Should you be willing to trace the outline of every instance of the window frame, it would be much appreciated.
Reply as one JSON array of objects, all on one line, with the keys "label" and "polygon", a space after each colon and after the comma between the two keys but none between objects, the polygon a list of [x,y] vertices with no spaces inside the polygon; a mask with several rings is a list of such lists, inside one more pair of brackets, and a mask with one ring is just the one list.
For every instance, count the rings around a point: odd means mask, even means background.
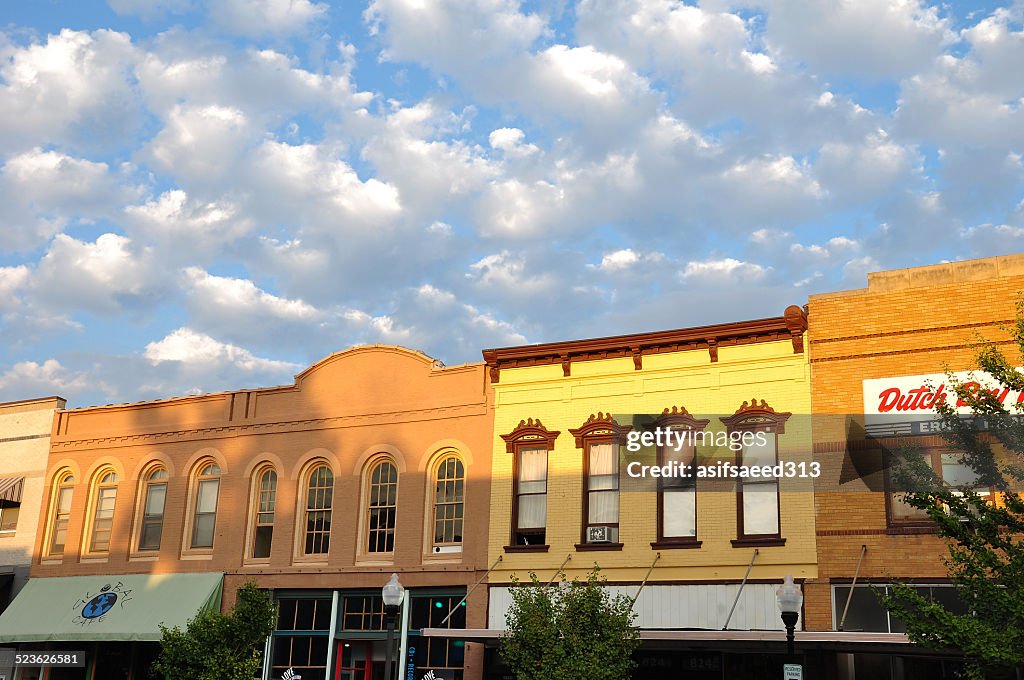
[{"label": "window frame", "polygon": [[539,544],[519,544],[516,537],[523,532],[518,529],[519,496],[519,474],[521,454],[527,450],[546,450],[545,477],[545,487],[544,494],[546,500],[551,454],[560,431],[548,430],[539,419],[528,418],[521,421],[510,433],[499,436],[506,442],[506,452],[512,455],[512,490],[509,544],[503,547],[505,552],[547,552],[549,548],[547,533],[547,514],[545,509],[544,542]]},{"label": "window frame", "polygon": [[[927,515],[904,519],[899,519],[895,517],[894,507],[896,494],[905,493],[893,490],[893,481],[891,476],[892,466],[886,464],[884,480],[886,493],[885,498],[886,522],[887,529],[897,533],[904,532],[932,533],[937,532],[938,528],[935,522]],[[957,454],[963,456],[963,452],[930,438],[929,442],[920,444],[918,448],[922,454],[929,456],[931,469],[945,483],[945,478],[943,469],[942,456],[949,454]],[[975,489],[986,489],[989,496],[989,502],[995,502],[996,494],[996,489],[989,487],[976,487]],[[891,453],[883,450],[883,454],[891,464]]]},{"label": "window frame", "polygon": [[[277,517],[277,496],[279,476],[276,470],[272,464],[266,463],[259,466],[251,476],[250,499],[250,512],[248,518],[247,540],[245,550],[245,561],[261,563],[269,561],[273,550],[273,535]],[[270,526],[270,546],[268,555],[264,557],[255,557],[258,529],[263,526]],[[271,511],[262,511],[263,478],[270,473],[274,475],[271,504]],[[260,515],[271,514],[270,524],[260,522]]]},{"label": "window frame", "polygon": [[[20,521],[20,516],[21,502],[7,501],[0,501],[0,537],[8,537],[16,535],[18,522]],[[16,514],[12,528],[8,529],[2,529],[5,514]],[[5,511],[17,511],[14,513],[9,513]]]},{"label": "window frame", "polygon": [[[759,547],[782,546],[786,545],[786,539],[782,535],[781,487],[779,478],[770,483],[760,478],[756,481],[745,480],[740,478],[736,480],[737,524],[737,538],[731,540],[732,547]],[[720,418],[731,438],[733,432],[768,432],[774,435],[774,465],[779,463],[779,435],[785,434],[785,423],[792,414],[788,412],[777,412],[763,400],[752,399],[749,403],[745,401],[733,416]],[[745,486],[766,486],[770,484],[775,485],[777,528],[776,532],[763,534],[747,534],[744,529],[743,495]],[[745,447],[737,451],[737,465],[743,465],[746,454]]]},{"label": "window frame", "polygon": [[[372,559],[393,559],[394,551],[397,540],[397,518],[400,477],[399,467],[396,460],[388,455],[380,455],[373,458],[365,467],[366,473],[363,485],[365,501],[363,505],[362,520],[363,529],[360,545],[360,555]],[[374,484],[373,480],[375,471],[385,464],[390,465],[394,471],[394,505],[372,505],[372,500]],[[387,509],[393,507],[393,521],[391,527],[383,530],[386,542],[387,532],[391,533],[391,551],[374,551],[370,549],[373,534],[382,530],[373,528],[371,520],[373,510]],[[391,482],[385,484],[391,486]]]},{"label": "window frame", "polygon": [[[218,461],[212,458],[205,458],[193,467],[193,472],[190,476],[190,491],[189,496],[188,519],[186,530],[187,542],[183,541],[184,552],[190,554],[212,554],[216,544],[217,515],[219,508],[220,492],[224,474],[224,469]],[[217,489],[213,511],[200,513],[200,496],[204,483],[217,481]],[[213,515],[213,521],[209,546],[196,545],[196,533],[199,529],[198,520],[201,515]],[[211,467],[217,471],[205,474]]]},{"label": "window frame", "polygon": [[[337,479],[334,469],[326,460],[319,459],[309,462],[302,477],[301,492],[298,499],[300,524],[296,533],[297,545],[297,560],[305,562],[326,562],[330,554],[335,490]],[[317,491],[322,490],[325,498],[329,495],[330,501],[328,505],[314,508],[309,501],[314,475],[322,469],[326,470],[329,477],[329,485],[316,487]],[[325,513],[327,529],[309,530],[310,513]],[[306,552],[307,540],[313,533],[320,537],[320,548],[326,543],[326,550],[315,552]],[[315,544],[316,536],[312,536]]]},{"label": "window frame", "polygon": [[[430,468],[431,472],[428,478],[428,486],[425,536],[428,540],[423,543],[430,546],[425,554],[436,557],[443,557],[461,554],[461,550],[465,540],[465,517],[467,482],[466,461],[456,451],[444,451],[436,456]],[[440,521],[461,522],[462,526],[458,541],[437,541],[437,532],[438,520],[437,513],[439,505],[449,505],[458,506],[458,510],[450,520],[446,517]],[[452,459],[460,469],[462,473],[444,481],[444,483],[461,484],[462,491],[455,501],[438,503],[438,485],[442,483],[440,473],[443,467]],[[437,552],[438,548],[455,548],[460,549],[446,552]]]},{"label": "window frame", "polygon": [[[167,494],[169,490],[170,474],[166,466],[162,464],[154,464],[146,469],[140,479],[137,513],[137,528],[135,534],[133,554],[141,556],[154,555],[160,552],[163,545],[163,530],[166,517],[166,510]],[[147,513],[149,502],[149,496],[151,489],[158,486],[164,486],[164,497],[159,518],[159,528],[155,547],[143,547],[143,540],[146,534],[147,525],[152,522]],[[163,473],[163,477],[155,477],[161,473]]]},{"label": "window frame", "polygon": [[[67,548],[67,540],[70,535],[70,519],[73,513],[74,491],[76,484],[76,476],[70,468],[64,468],[54,476],[51,488],[50,508],[48,514],[47,529],[44,536],[42,555],[42,560],[52,559],[56,560],[63,559]],[[53,548],[57,532],[57,526],[62,514],[66,523],[64,530],[65,534],[65,542],[61,545],[61,552],[55,552]],[[62,497],[65,489],[68,493],[68,509],[64,514],[60,510]]]},{"label": "window frame", "polygon": [[[576,551],[610,550],[621,550],[623,545],[619,531],[621,512],[620,502],[621,496],[621,480],[619,458],[620,454],[619,447],[624,442],[626,433],[632,430],[632,425],[620,425],[616,423],[611,413],[599,412],[591,415],[581,427],[569,429],[570,434],[574,437],[576,448],[582,450],[582,485],[580,542],[575,545]],[[591,489],[590,459],[591,446],[611,444],[615,472],[616,522],[590,522],[590,494],[610,491],[613,489]],[[588,543],[587,538],[588,529],[593,526],[605,526],[613,529],[615,539],[608,543]]]},{"label": "window frame", "polygon": [[[666,485],[664,478],[659,477],[657,481],[656,496],[657,532],[655,541],[651,543],[651,547],[657,549],[676,549],[701,548],[702,542],[699,537],[698,486],[699,482],[694,472],[692,484],[694,497],[694,536],[664,536],[664,497]],[[702,433],[710,423],[710,419],[698,419],[689,414],[686,408],[681,406],[674,406],[670,408],[665,408],[662,414],[650,427],[674,430],[685,430]],[[656,447],[657,466],[666,465],[665,446]],[[696,466],[698,455],[697,448],[694,444],[693,461]]]},{"label": "window frame", "polygon": [[[114,531],[114,521],[116,513],[116,504],[120,481],[120,476],[112,466],[104,466],[93,475],[93,481],[91,485],[89,506],[87,512],[84,536],[86,548],[84,557],[104,556],[109,555]],[[110,513],[108,534],[105,548],[97,548],[97,525],[101,518],[97,515],[101,512],[102,494],[113,491]]]}]

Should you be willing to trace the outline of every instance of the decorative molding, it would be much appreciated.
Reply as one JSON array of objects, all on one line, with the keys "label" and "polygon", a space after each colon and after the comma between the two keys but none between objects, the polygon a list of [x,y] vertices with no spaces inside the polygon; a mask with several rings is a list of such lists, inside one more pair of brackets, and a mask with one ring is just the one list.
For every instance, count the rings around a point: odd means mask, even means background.
[{"label": "decorative molding", "polygon": [[653,427],[682,427],[697,430],[704,430],[711,420],[707,419],[697,419],[690,414],[685,407],[673,405],[671,408],[665,408],[662,413],[651,425]]},{"label": "decorative molding", "polygon": [[519,425],[508,434],[499,436],[506,442],[506,451],[513,454],[517,444],[528,443],[538,443],[543,442],[549,451],[554,448],[554,443],[561,432],[548,430],[539,419],[528,418],[528,419],[520,421]]},{"label": "decorative molding", "polygon": [[583,448],[585,437],[599,435],[610,435],[616,443],[621,444],[625,434],[632,430],[632,425],[620,425],[616,423],[611,413],[598,412],[597,414],[591,414],[587,421],[579,428],[570,428],[569,432],[575,437],[576,448]]},{"label": "decorative molding", "polygon": [[796,354],[804,352],[803,335],[807,328],[806,311],[794,305],[787,308],[784,316],[723,324],[637,334],[489,349],[485,349],[482,353],[491,383],[498,384],[501,369],[558,364],[562,366],[563,376],[570,376],[572,362],[621,358],[632,358],[635,370],[642,370],[642,356],[662,353],[708,349],[711,363],[716,362],[719,347],[791,340]]},{"label": "decorative molding", "polygon": [[732,416],[718,418],[730,429],[752,429],[764,427],[771,427],[780,434],[784,433],[784,424],[792,414],[788,412],[777,412],[763,399],[759,401],[755,397],[748,402],[744,401]]}]

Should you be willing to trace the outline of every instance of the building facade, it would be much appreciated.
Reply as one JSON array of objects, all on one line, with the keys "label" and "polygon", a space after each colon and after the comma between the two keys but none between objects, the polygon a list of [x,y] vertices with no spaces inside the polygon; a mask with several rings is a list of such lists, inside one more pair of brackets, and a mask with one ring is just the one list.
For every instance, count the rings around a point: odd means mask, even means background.
[{"label": "building facade", "polygon": [[[962,382],[986,381],[967,373],[976,366],[979,335],[1010,351],[1010,361],[1022,362],[1002,325],[1013,322],[1015,301],[1024,288],[1024,256],[1016,255],[868,274],[868,288],[811,296],[808,304],[812,399],[816,415],[815,424],[815,454],[825,465],[863,472],[847,475],[845,483],[817,493],[818,577],[805,583],[807,629],[899,633],[903,626],[880,606],[870,589],[898,580],[911,582],[930,596],[954,607],[956,599],[942,560],[949,552],[924,514],[904,504],[886,471],[887,452],[902,442],[913,442],[925,452],[937,473],[951,483],[963,482],[968,471],[938,432],[935,414],[927,399],[917,398],[935,387],[951,393],[945,371],[953,371]],[[958,666],[955,659],[899,653],[862,653],[838,658],[841,678],[950,678]]]},{"label": "building facade", "polygon": [[[58,412],[45,480],[46,492],[32,575],[41,599],[65,582],[107,602],[111,586],[117,605],[108,613],[89,598],[67,625],[81,641],[104,640],[103,653],[76,677],[141,678],[156,649],[138,631],[143,625],[153,630],[161,615],[127,632],[117,622],[128,599],[158,601],[159,576],[199,578],[202,603],[218,595],[203,578],[222,584],[224,598],[215,605],[228,610],[238,587],[249,580],[273,592],[279,606],[278,626],[269,644],[264,678],[279,678],[290,668],[307,680],[329,678],[381,678],[386,654],[381,587],[397,572],[407,595],[397,626],[402,665],[419,677],[433,670],[437,678],[469,679],[481,676],[482,648],[461,641],[419,640],[419,628],[482,626],[486,618],[486,590],[472,588],[486,572],[492,415],[489,384],[482,364],[446,367],[423,354],[397,347],[367,346],[334,354],[296,376],[295,385]],[[69,639],[14,633],[0,619],[0,639],[7,642]],[[52,631],[64,624],[40,620],[37,625]]]},{"label": "building facade", "polygon": [[[43,498],[53,416],[54,412],[65,405],[65,400],[59,397],[49,397],[0,404],[0,612],[4,611],[11,600],[21,591],[28,579],[38,526],[38,519]],[[12,671],[0,665],[0,675]]]},{"label": "building facade", "polygon": [[[602,339],[487,350],[483,353],[495,392],[495,402],[489,544],[489,630],[504,629],[513,577],[525,582],[532,571],[545,583],[561,572],[569,579],[584,577],[597,564],[612,590],[634,598],[641,633],[679,629],[702,629],[722,633],[709,643],[645,642],[640,654],[638,677],[660,677],[675,668],[693,678],[754,677],[776,667],[771,655],[741,659],[726,646],[740,637],[730,631],[783,629],[774,591],[787,573],[800,581],[817,577],[813,493],[778,481],[702,479],[658,480],[640,475],[640,464],[695,463],[719,456],[734,462],[810,461],[808,432],[800,433],[810,411],[810,377],[804,345],[806,322],[803,310],[793,305],[781,316],[754,321]],[[735,448],[702,442],[680,447],[644,446],[629,452],[631,432],[636,449],[644,432],[657,428],[721,435],[764,432],[766,445]],[[495,678],[504,673],[495,654],[488,671]]]}]

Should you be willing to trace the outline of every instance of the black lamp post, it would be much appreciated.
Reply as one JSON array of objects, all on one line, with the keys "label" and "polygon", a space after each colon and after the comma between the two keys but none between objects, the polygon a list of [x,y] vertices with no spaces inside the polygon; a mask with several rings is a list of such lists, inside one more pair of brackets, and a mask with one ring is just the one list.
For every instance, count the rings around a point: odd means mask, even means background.
[{"label": "black lamp post", "polygon": [[399,582],[397,574],[393,573],[389,581],[382,589],[382,596],[384,604],[384,615],[387,632],[385,669],[384,680],[393,680],[392,667],[394,656],[395,623],[403,601],[405,592],[403,587]]},{"label": "black lamp post", "polygon": [[798,620],[803,600],[803,595],[800,587],[794,584],[792,575],[786,574],[783,584],[777,590],[777,601],[781,616],[787,632],[787,652],[789,657],[793,657],[795,642],[795,626]]}]

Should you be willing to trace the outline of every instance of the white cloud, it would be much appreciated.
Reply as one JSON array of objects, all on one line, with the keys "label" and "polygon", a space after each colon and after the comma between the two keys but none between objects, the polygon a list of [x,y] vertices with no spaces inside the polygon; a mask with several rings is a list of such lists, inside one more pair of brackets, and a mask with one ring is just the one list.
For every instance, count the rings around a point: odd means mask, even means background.
[{"label": "white cloud", "polygon": [[95,242],[80,241],[64,234],[59,234],[53,239],[47,252],[41,259],[31,281],[31,292],[35,299],[57,309],[84,309],[99,313],[116,314],[128,307],[146,309],[164,297],[164,274],[152,249],[135,243],[126,237],[111,233],[99,235]]},{"label": "white cloud", "polygon": [[838,203],[846,205],[874,201],[895,188],[908,186],[917,177],[921,162],[912,148],[895,143],[884,131],[879,130],[859,142],[830,142],[823,145],[814,166],[814,174],[823,186]]},{"label": "white cloud", "polygon": [[197,258],[201,260],[218,255],[223,245],[236,241],[252,229],[254,220],[240,213],[240,207],[235,203],[224,201],[205,202],[191,199],[184,190],[170,190],[141,205],[131,205],[123,208],[128,228],[142,238],[154,240],[163,244],[162,258]]},{"label": "white cloud", "polygon": [[691,261],[686,264],[682,274],[683,278],[690,281],[706,283],[720,283],[729,282],[740,283],[763,280],[771,269],[754,263],[740,261],[733,258],[723,258],[721,259],[709,259],[701,261]]},{"label": "white cloud", "polygon": [[955,39],[948,21],[939,15],[938,9],[919,0],[765,0],[761,3],[767,12],[766,39],[772,49],[823,74],[842,74],[879,79],[904,77],[925,68],[941,54],[943,48]]},{"label": "white cloud", "polygon": [[128,35],[104,29],[90,33],[63,29],[59,34],[47,36],[46,42],[20,47],[8,42],[0,33],[0,149],[24,149],[61,142],[86,146],[104,145],[119,146],[129,141],[141,121],[141,112],[134,91],[132,71],[138,55]]},{"label": "white cloud", "polygon": [[309,29],[311,24],[325,16],[328,10],[328,4],[301,0],[209,0],[210,16],[214,23],[227,33],[246,36],[260,36],[302,33]]},{"label": "white cloud", "polygon": [[247,350],[237,346],[220,342],[209,336],[195,331],[187,327],[181,327],[171,332],[161,340],[148,343],[145,348],[144,356],[153,365],[169,362],[178,362],[192,369],[226,364],[246,372],[263,372],[282,373],[296,370],[301,367],[294,363],[257,357]]},{"label": "white cloud", "polygon": [[867,273],[879,271],[883,269],[876,259],[870,256],[861,256],[850,260],[844,264],[842,271],[844,281],[850,285],[854,285],[858,287],[865,287],[867,284]]},{"label": "white cloud", "polygon": [[143,19],[149,21],[163,17],[168,14],[181,14],[194,9],[193,0],[107,0],[107,4],[118,14],[138,16]]},{"label": "white cloud", "polygon": [[0,375],[0,394],[5,395],[3,399],[22,399],[46,396],[67,396],[71,393],[81,391],[87,387],[87,377],[84,373],[67,370],[57,359],[47,359],[42,364],[32,361],[25,361],[16,363]]}]

